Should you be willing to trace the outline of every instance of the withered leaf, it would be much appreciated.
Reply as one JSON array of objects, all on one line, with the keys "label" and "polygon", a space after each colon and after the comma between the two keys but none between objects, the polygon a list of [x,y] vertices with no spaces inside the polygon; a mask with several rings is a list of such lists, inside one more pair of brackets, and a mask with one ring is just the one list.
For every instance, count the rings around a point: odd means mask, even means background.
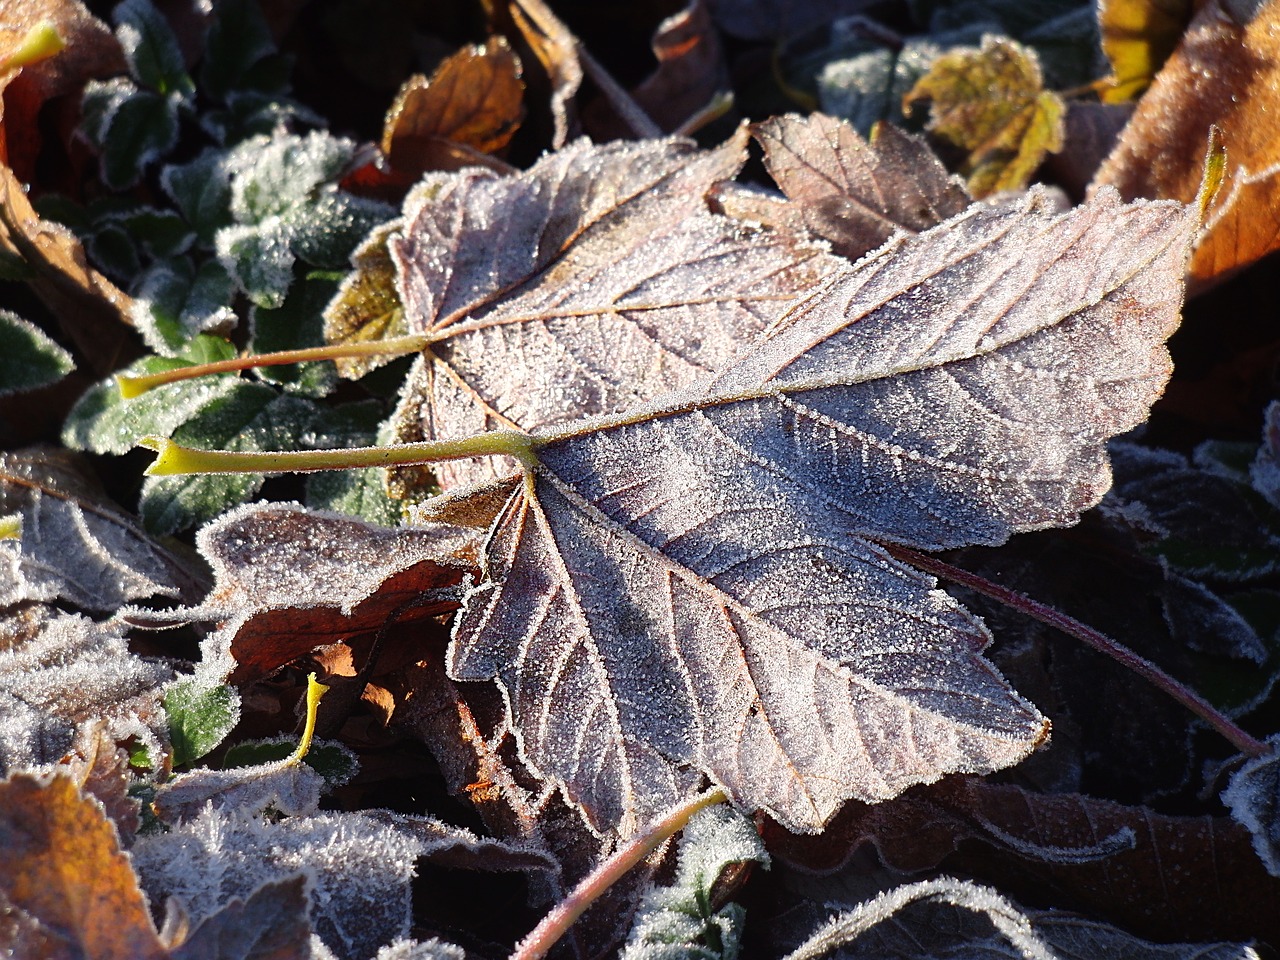
[{"label": "withered leaf", "polygon": [[[411,376],[400,405],[398,440],[463,435],[494,428],[533,427],[592,414],[616,411],[674,388],[720,366],[835,265],[831,257],[785,233],[755,229],[708,212],[702,199],[712,183],[736,173],[745,147],[743,134],[716,151],[699,151],[684,140],[590,146],[583,141],[545,158],[524,174],[503,179],[474,171],[429,180],[407,204],[403,228],[389,240],[410,332],[428,332],[434,341]],[[438,473],[443,485],[511,473],[510,463],[445,465]]]},{"label": "withered leaf", "polygon": [[1186,0],[1099,0],[1098,17],[1101,46],[1112,66],[1112,76],[1099,94],[1103,103],[1120,103],[1134,99],[1145,90],[1176,46],[1192,14],[1192,4]]},{"label": "withered leaf", "polygon": [[266,883],[243,899],[233,899],[215,914],[205,919],[184,942],[172,951],[172,960],[309,960],[313,957],[307,881],[303,874],[289,879]]},{"label": "withered leaf", "polygon": [[[65,753],[77,746],[77,733],[92,724],[122,741],[131,736],[154,739],[150,726],[160,724],[159,688],[173,673],[167,666],[146,662],[130,653],[120,623],[97,624],[77,615],[59,614],[48,616],[35,636],[0,652],[0,772],[57,763]],[[78,744],[86,756],[96,748],[97,732],[91,732],[87,743]]]},{"label": "withered leaf", "polygon": [[575,132],[577,119],[574,101],[583,80],[583,69],[580,60],[577,40],[566,26],[542,0],[513,0],[509,7],[511,17],[542,66],[550,84],[550,103],[554,128],[551,146],[555,149],[563,148]]},{"label": "withered leaf", "polygon": [[773,118],[751,128],[764,150],[766,168],[782,190],[801,210],[805,224],[813,233],[829,241],[836,253],[854,260],[888,240],[896,232],[920,232],[962,212],[971,201],[962,184],[951,176],[923,142],[887,123],[878,126],[869,144],[844,120],[818,113],[805,117],[790,115]]},{"label": "withered leaf", "polygon": [[596,826],[630,831],[710,775],[743,807],[765,810],[791,829],[817,831],[847,798],[879,800],[952,771],[985,772],[1016,762],[1045,738],[1048,723],[978,656],[988,637],[981,625],[925,577],[893,561],[874,539],[929,549],[1005,541],[1012,533],[1068,523],[1099,499],[1110,481],[1103,441],[1141,421],[1170,372],[1163,341],[1176,326],[1193,217],[1177,204],[1121,205],[1113,195],[1059,216],[1043,194],[1035,192],[1017,205],[973,208],[941,229],[892,242],[810,298],[719,373],[620,415],[532,431],[538,466],[513,491],[488,543],[488,580],[469,596],[450,651],[455,679],[501,679],[527,761],[579,803]]},{"label": "withered leaf", "polygon": [[1280,62],[1275,37],[1280,28],[1280,0],[1247,5],[1251,14],[1245,22],[1241,6],[1215,0],[1200,7],[1179,44],[1141,100],[1113,153],[1098,171],[1094,186],[1113,185],[1125,198],[1156,197],[1193,201],[1199,189],[1203,171],[1203,154],[1187,145],[1206,142],[1211,126],[1217,125],[1227,152],[1228,179],[1207,214],[1205,229],[1189,267],[1192,281],[1206,285],[1280,247],[1280,152]]},{"label": "withered leaf", "polygon": [[928,130],[935,136],[958,147],[967,154],[960,168],[972,193],[979,198],[1003,190],[1023,189],[1045,156],[1062,148],[1064,104],[1056,94],[1044,90],[1041,72],[1034,51],[1007,38],[985,36],[980,49],[960,49],[941,55],[903,100],[906,107],[924,99],[931,102]]},{"label": "withered leaf", "polygon": [[89,611],[114,611],[125,602],[155,596],[196,598],[203,588],[202,578],[190,563],[152,539],[135,519],[110,502],[98,484],[73,453],[51,449],[36,449],[0,454],[0,515],[14,513],[22,515],[22,540],[0,541],[0,569],[7,573],[0,582],[0,606],[27,600],[62,600]]},{"label": "withered leaf", "polygon": [[659,68],[632,92],[635,102],[665,131],[674,132],[730,88],[729,71],[722,44],[712,22],[705,0],[693,0],[686,7],[663,20],[655,31],[652,46]]},{"label": "withered leaf", "polygon": [[446,524],[393,529],[381,528],[354,518],[313,512],[288,504],[250,505],[233,510],[201,530],[197,544],[212,566],[217,581],[207,600],[188,616],[224,621],[219,634],[235,663],[227,665],[232,683],[241,684],[260,677],[322,645],[380,630],[393,615],[407,621],[437,615],[457,607],[456,587],[477,562],[478,532]]},{"label": "withered leaf", "polygon": [[45,780],[21,773],[0,783],[0,844],[5,851],[5,869],[0,872],[0,904],[29,915],[49,945],[46,957],[92,957],[104,960],[158,960],[166,956],[127,856],[120,850],[115,830],[95,800],[80,793],[70,777],[59,775]]}]

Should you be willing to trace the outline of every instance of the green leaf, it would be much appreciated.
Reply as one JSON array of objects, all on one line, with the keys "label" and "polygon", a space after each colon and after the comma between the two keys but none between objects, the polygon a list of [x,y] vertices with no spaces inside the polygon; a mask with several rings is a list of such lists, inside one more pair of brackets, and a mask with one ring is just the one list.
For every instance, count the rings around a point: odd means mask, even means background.
[{"label": "green leaf", "polygon": [[236,325],[236,315],[228,305],[234,293],[234,284],[223,266],[218,261],[206,261],[198,270],[189,258],[178,257],[157,262],[140,274],[131,291],[134,298],[133,318],[146,343],[157,353],[168,356],[176,355],[196,334],[216,329],[228,330]]},{"label": "green leaf", "polygon": [[232,91],[245,85],[246,76],[257,62],[275,52],[276,47],[259,5],[255,0],[223,0],[216,6],[214,19],[206,37],[205,51],[200,74],[200,86],[202,93],[219,102],[224,102]]},{"label": "green leaf", "polygon": [[217,255],[238,286],[257,307],[276,309],[282,307],[293,280],[293,268],[296,258],[290,247],[291,232],[279,217],[258,224],[233,226],[219,230],[216,240]]},{"label": "green leaf", "polygon": [[[337,741],[314,740],[302,761],[323,777],[329,789],[347,783],[358,771],[359,763],[354,753]],[[291,755],[297,746],[296,738],[278,737],[268,739],[242,742],[231,746],[224,756],[223,767],[227,769],[254,766],[280,761]]]},{"label": "green leaf", "polygon": [[195,159],[184,164],[167,166],[161,171],[160,184],[187,222],[194,228],[201,243],[211,248],[217,231],[233,222],[230,211],[230,178],[225,166],[226,154],[221,150],[207,149]]},{"label": "green leaf", "polygon": [[176,37],[165,18],[149,0],[125,0],[115,7],[112,16],[117,26],[116,33],[128,61],[131,74],[138,83],[163,95],[176,94],[183,99],[189,99],[195,92],[194,84],[186,71],[182,53]]},{"label": "green leaf", "polygon": [[175,768],[186,766],[210,752],[229,734],[239,720],[240,698],[235,689],[224,684],[211,684],[199,678],[188,677],[174,682],[165,687],[162,700],[166,712]]},{"label": "green leaf", "polygon": [[[251,312],[251,337],[249,348],[251,352],[263,353],[323,345],[323,311],[338,285],[330,280],[310,278],[304,282],[294,285],[281,305],[274,309],[258,307]],[[312,397],[324,396],[331,392],[338,379],[334,364],[327,360],[293,365],[264,367],[257,372],[261,378],[284,387],[288,391]]]},{"label": "green leaf", "polygon": [[189,225],[179,214],[171,210],[163,210],[148,206],[140,206],[124,212],[110,214],[103,218],[107,222],[116,222],[124,227],[144,255],[153,259],[161,259],[186,253],[195,238]]},{"label": "green leaf", "polygon": [[39,388],[54,383],[75,368],[69,353],[57,344],[33,324],[6,310],[0,310],[0,396]]},{"label": "green leaf", "polygon": [[712,888],[725,868],[734,862],[755,861],[768,866],[770,860],[753,825],[733,809],[723,805],[703,809],[690,820],[680,843],[676,876],[671,887],[651,887],[641,902],[634,927],[621,956],[623,960],[730,960],[738,955],[745,912],[738,904],[729,904],[719,910],[712,909]]},{"label": "green leaf", "polygon": [[[358,470],[320,472],[308,476],[306,486],[306,503],[310,508],[328,510],[356,517],[385,526],[397,526],[403,519],[403,510],[400,501],[392,499],[386,491],[385,471],[381,468],[366,468]],[[375,402],[363,402],[325,409],[320,416],[322,431],[332,446],[360,446],[391,443],[391,425],[378,423],[382,408]]]},{"label": "green leaf", "polygon": [[121,104],[139,93],[137,86],[129,78],[117,77],[104,81],[90,79],[86,84],[82,95],[80,132],[92,147],[102,152],[110,120]]},{"label": "green leaf", "polygon": [[397,210],[385,204],[341,192],[323,192],[311,203],[301,204],[285,215],[284,221],[292,233],[291,248],[303,260],[317,267],[344,270],[348,268],[351,255],[373,229],[396,216]]},{"label": "green leaf", "polygon": [[255,137],[237,146],[228,156],[227,165],[232,184],[231,211],[236,221],[243,224],[260,223],[288,212],[294,207],[311,199],[314,190],[324,183],[336,181],[349,162],[354,152],[354,142],[334,137],[325,132],[314,131],[304,137],[281,133],[269,137]]},{"label": "green leaf", "polygon": [[138,91],[118,104],[105,119],[102,140],[101,172],[103,183],[111,189],[124,190],[137,183],[147,165],[170,151],[177,142],[178,132],[177,100],[148,91]]},{"label": "green leaf", "polygon": [[[88,390],[71,411],[63,428],[62,442],[72,448],[99,453],[124,454],[132,449],[140,437],[150,434],[168,435],[211,403],[225,396],[242,383],[239,379],[230,375],[204,377],[162,386],[132,399],[122,399],[113,377],[103,381]],[[196,338],[179,358],[147,357],[131,365],[122,372],[137,375],[155,373],[193,364],[231,358],[235,353],[234,347],[222,339],[205,335]]]},{"label": "green leaf", "polygon": [[[284,450],[298,449],[310,434],[316,409],[312,403],[297,397],[282,395],[266,385],[236,381],[233,390],[201,408],[199,412],[171,434],[176,442],[201,448],[240,451]],[[146,527],[154,533],[171,533],[203,523],[257,493],[266,477],[259,474],[148,477],[141,492],[140,511]]]},{"label": "green leaf", "polygon": [[105,273],[119,280],[132,279],[141,267],[141,261],[137,247],[126,228],[122,224],[111,222],[102,225],[84,239],[85,250],[100,269]]}]

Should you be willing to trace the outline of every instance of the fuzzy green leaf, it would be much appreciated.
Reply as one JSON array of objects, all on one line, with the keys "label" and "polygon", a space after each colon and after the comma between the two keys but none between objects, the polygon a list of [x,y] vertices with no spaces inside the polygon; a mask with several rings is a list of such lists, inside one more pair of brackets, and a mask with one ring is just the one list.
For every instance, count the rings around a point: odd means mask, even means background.
[{"label": "fuzzy green leaf", "polygon": [[105,120],[102,139],[101,173],[104,184],[115,190],[127,189],[137,183],[147,165],[170,151],[178,140],[178,113],[176,100],[153,92],[140,90],[118,104]]},{"label": "fuzzy green leaf", "polygon": [[[263,353],[324,345],[322,312],[336,289],[336,283],[327,279],[309,278],[305,282],[294,285],[281,305],[275,309],[255,307],[250,320],[252,334],[249,346],[250,352]],[[320,397],[330,393],[338,379],[333,363],[320,361],[293,365],[266,367],[259,370],[258,375],[263,379],[282,386],[288,391],[307,396]]]},{"label": "fuzzy green leaf", "polygon": [[186,71],[183,56],[176,37],[165,18],[149,0],[125,0],[115,7],[112,17],[117,26],[116,34],[125,53],[131,75],[141,85],[164,95],[175,93],[185,100],[194,94],[194,84]]},{"label": "fuzzy green leaf", "polygon": [[236,690],[230,686],[205,682],[199,678],[188,677],[171,683],[165,688],[162,701],[166,712],[174,767],[184,767],[206,755],[222,741],[238,722],[240,710],[240,699]]},{"label": "fuzzy green leaf", "polygon": [[394,217],[397,211],[385,204],[340,192],[326,192],[317,197],[314,202],[298,206],[284,216],[284,221],[292,232],[291,247],[302,260],[317,267],[347,270],[351,254],[374,228]]},{"label": "fuzzy green leaf", "polygon": [[173,201],[184,218],[195,230],[200,241],[211,248],[217,230],[233,223],[230,211],[231,189],[229,175],[225,168],[225,152],[210,148],[188,163],[168,166],[161,171],[161,186]]},{"label": "fuzzy green leaf", "polygon": [[336,181],[351,159],[354,151],[354,142],[314,130],[305,137],[282,133],[269,137],[255,137],[237,146],[228,157],[227,168],[232,180],[231,210],[236,222],[244,224],[261,223],[310,200],[315,190],[323,184]]},{"label": "fuzzy green leaf", "polygon": [[54,383],[75,368],[69,353],[57,344],[33,324],[6,310],[0,310],[0,396],[39,388]]},{"label": "fuzzy green leaf", "polygon": [[134,298],[133,319],[147,344],[157,353],[168,356],[176,354],[197,334],[216,329],[228,330],[236,324],[236,315],[228,305],[234,293],[234,284],[224,267],[218,261],[206,261],[198,270],[188,257],[177,257],[154,263],[139,276],[131,292]]},{"label": "fuzzy green leaf", "polygon": [[[201,378],[162,386],[132,399],[123,399],[113,378],[97,384],[84,394],[70,413],[63,429],[62,440],[68,447],[99,453],[124,454],[133,448],[138,438],[149,434],[168,435],[211,403],[225,396],[241,383],[233,375]],[[201,336],[196,338],[178,358],[147,357],[126,368],[123,373],[137,375],[155,373],[187,365],[231,358],[235,353],[235,348],[220,338]]]},{"label": "fuzzy green leaf", "polygon": [[290,247],[291,233],[278,216],[260,224],[232,226],[219,231],[216,240],[216,247],[219,259],[243,291],[256,306],[269,309],[281,308],[293,279],[293,268],[296,258]]}]

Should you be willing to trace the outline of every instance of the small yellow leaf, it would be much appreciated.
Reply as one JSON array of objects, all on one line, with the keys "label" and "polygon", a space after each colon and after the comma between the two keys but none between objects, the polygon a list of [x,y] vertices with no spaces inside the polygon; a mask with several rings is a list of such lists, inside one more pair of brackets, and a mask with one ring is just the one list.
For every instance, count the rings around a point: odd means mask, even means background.
[{"label": "small yellow leaf", "polygon": [[907,110],[920,101],[930,101],[931,117],[928,130],[937,138],[961,148],[968,154],[960,168],[974,197],[982,197],[998,191],[1024,188],[1045,155],[1062,149],[1065,106],[1056,94],[1043,90],[1042,75],[1033,52],[1009,39],[987,36],[979,49],[961,48],[940,57],[903,100]]},{"label": "small yellow leaf", "polygon": [[1112,67],[1112,75],[1098,94],[1104,103],[1128,102],[1144,91],[1176,46],[1191,18],[1192,6],[1190,0],[1099,0],[1098,19],[1102,48]]}]

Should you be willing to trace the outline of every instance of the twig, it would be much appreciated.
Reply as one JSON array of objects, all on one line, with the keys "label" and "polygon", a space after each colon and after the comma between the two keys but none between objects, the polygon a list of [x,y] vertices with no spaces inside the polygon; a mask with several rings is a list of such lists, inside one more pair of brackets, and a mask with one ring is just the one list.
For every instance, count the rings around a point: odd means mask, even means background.
[{"label": "twig", "polygon": [[568,896],[560,902],[516,948],[508,960],[538,960],[546,955],[579,917],[607,890],[640,861],[666,840],[684,827],[692,816],[700,810],[725,801],[727,797],[723,789],[715,789],[676,807],[662,819],[618,850],[580,882]]},{"label": "twig", "polygon": [[1244,754],[1255,758],[1270,753],[1270,747],[1247,733],[1202,697],[1151,662],[1117,641],[1054,608],[1036,601],[1018,592],[935,558],[901,546],[886,544],[886,549],[897,558],[917,568],[970,588],[1007,606],[1079,640],[1139,675],[1204,720]]}]

